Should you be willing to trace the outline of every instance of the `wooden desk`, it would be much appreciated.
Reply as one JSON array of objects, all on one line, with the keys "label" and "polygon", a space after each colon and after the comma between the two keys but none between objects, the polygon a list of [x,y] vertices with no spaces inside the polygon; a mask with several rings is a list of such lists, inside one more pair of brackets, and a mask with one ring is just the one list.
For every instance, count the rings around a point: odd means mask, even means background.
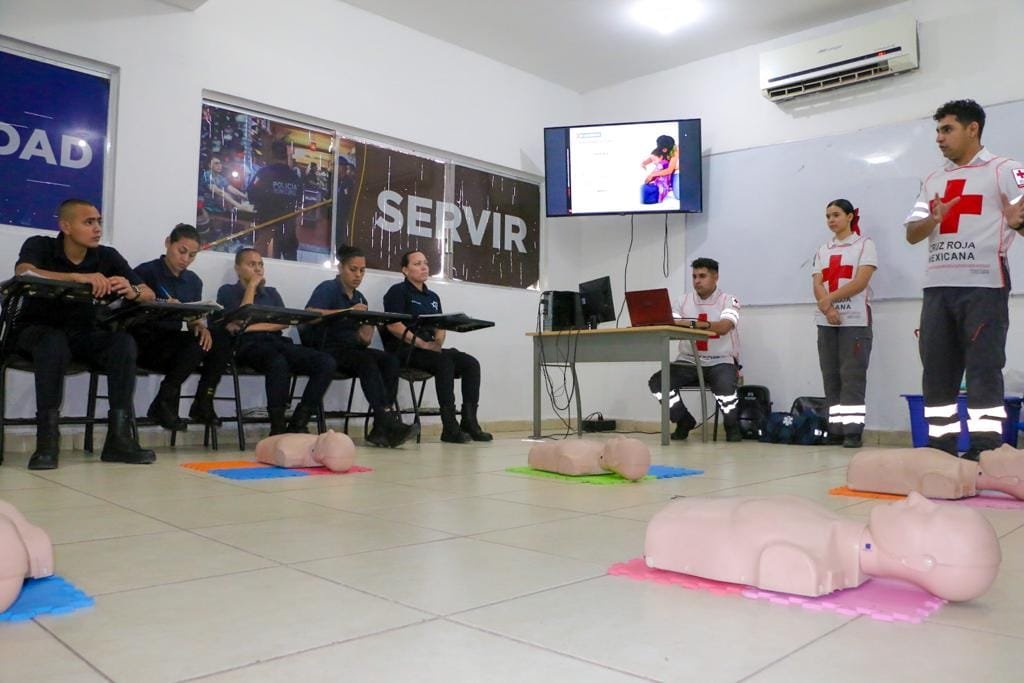
[{"label": "wooden desk", "polygon": [[[715,334],[707,330],[697,330],[679,326],[660,326],[617,328],[602,328],[590,330],[567,330],[554,332],[528,333],[533,339],[534,352],[533,371],[533,437],[540,437],[541,373],[542,365],[569,365],[575,388],[578,419],[577,434],[582,435],[581,399],[575,364],[579,362],[616,362],[661,361],[661,395],[661,444],[669,445],[669,419],[670,365],[673,353],[669,341],[689,340],[696,360],[698,382],[703,393],[704,379],[695,342],[708,339]],[[702,439],[706,441],[707,408],[704,404],[702,392],[701,408],[702,426]]]}]

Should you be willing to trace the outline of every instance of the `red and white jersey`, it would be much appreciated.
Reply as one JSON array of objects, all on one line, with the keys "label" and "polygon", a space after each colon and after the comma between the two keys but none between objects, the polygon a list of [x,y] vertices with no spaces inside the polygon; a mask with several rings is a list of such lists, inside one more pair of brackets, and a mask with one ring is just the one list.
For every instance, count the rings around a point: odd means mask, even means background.
[{"label": "red and white jersey", "polygon": [[[819,247],[814,259],[813,274],[821,276],[823,285],[828,292],[834,292],[854,279],[860,266],[878,266],[877,252],[873,240],[867,237],[851,233],[845,240],[833,240]],[[870,286],[854,296],[834,301],[833,305],[839,313],[841,321],[838,326],[855,326],[864,327],[870,324],[869,304],[871,295]],[[822,326],[831,326],[820,309],[815,311],[815,324]]]},{"label": "red and white jersey", "polygon": [[[727,335],[715,335],[707,340],[697,342],[697,352],[702,365],[706,366],[738,362],[740,348],[738,329],[740,304],[735,297],[716,289],[707,299],[700,299],[695,292],[688,292],[675,306],[675,315],[680,318],[712,321],[729,320],[735,325]],[[677,361],[693,363],[692,347],[690,341],[680,341]]]},{"label": "red and white jersey", "polygon": [[942,222],[928,237],[928,261],[924,287],[952,286],[1001,288],[1006,285],[1001,264],[1016,233],[1008,227],[1003,212],[1001,194],[1005,194],[1011,202],[1019,202],[1024,194],[1024,165],[1008,158],[995,156],[983,148],[967,165],[957,166],[951,162],[925,178],[913,210],[904,222],[918,221],[930,215],[930,203],[937,194],[945,203],[959,196],[959,201],[951,207]]}]

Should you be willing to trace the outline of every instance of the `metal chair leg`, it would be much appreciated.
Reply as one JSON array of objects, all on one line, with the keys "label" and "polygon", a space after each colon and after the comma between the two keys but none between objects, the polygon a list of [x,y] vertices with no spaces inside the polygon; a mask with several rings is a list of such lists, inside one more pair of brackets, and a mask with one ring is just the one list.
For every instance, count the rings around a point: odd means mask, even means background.
[{"label": "metal chair leg", "polygon": [[94,372],[90,372],[90,379],[88,392],[87,407],[84,443],[84,450],[91,453],[94,452],[94,427],[96,411],[96,404],[98,389],[98,375]]}]

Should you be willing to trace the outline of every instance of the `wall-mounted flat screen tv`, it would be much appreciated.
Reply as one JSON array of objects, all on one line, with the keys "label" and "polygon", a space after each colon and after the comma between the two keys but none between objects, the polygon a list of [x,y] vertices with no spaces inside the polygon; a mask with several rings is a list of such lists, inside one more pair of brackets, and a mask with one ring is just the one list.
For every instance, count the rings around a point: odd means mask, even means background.
[{"label": "wall-mounted flat screen tv", "polygon": [[700,212],[702,208],[701,131],[699,119],[688,119],[548,128],[544,129],[546,192],[546,212],[548,217],[609,214]]}]

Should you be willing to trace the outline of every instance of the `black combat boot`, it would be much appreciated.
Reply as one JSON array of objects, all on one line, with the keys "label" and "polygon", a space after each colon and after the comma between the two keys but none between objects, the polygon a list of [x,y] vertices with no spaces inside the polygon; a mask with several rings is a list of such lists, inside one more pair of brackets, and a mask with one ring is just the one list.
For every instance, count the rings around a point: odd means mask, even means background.
[{"label": "black combat boot", "polygon": [[490,441],[494,438],[490,433],[483,431],[477,420],[477,413],[478,405],[465,403],[462,406],[462,413],[460,425],[461,431],[467,434],[475,441]]},{"label": "black combat boot", "polygon": [[272,436],[288,432],[288,425],[285,408],[269,408],[268,411],[270,422],[270,435]]},{"label": "black combat boot", "polygon": [[59,410],[54,409],[37,412],[37,434],[35,450],[28,463],[28,469],[41,470],[56,469],[58,465],[59,447],[60,436],[59,431]]},{"label": "black combat boot", "polygon": [[132,434],[130,418],[128,412],[122,409],[111,409],[108,415],[108,426],[100,460],[107,462],[118,462],[134,464],[152,464],[156,459],[156,455],[152,450],[144,449],[138,444]]},{"label": "black combat boot", "polygon": [[197,390],[196,395],[189,412],[189,417],[194,420],[202,424],[212,427],[219,427],[223,424],[215,412],[214,405],[214,401],[215,389],[211,387],[204,387],[201,385]]},{"label": "black combat boot", "polygon": [[147,416],[165,429],[172,431],[183,431],[187,430],[187,424],[178,417],[178,391],[171,392],[161,387],[147,411]]},{"label": "black combat boot", "polygon": [[287,428],[287,432],[292,433],[309,434],[308,423],[315,410],[311,409],[304,404],[300,403],[293,411],[292,415]]},{"label": "black combat boot", "polygon": [[456,413],[454,405],[442,405],[440,409],[443,427],[441,438],[441,442],[464,444],[472,441],[472,437],[461,429],[460,425],[456,418]]}]

